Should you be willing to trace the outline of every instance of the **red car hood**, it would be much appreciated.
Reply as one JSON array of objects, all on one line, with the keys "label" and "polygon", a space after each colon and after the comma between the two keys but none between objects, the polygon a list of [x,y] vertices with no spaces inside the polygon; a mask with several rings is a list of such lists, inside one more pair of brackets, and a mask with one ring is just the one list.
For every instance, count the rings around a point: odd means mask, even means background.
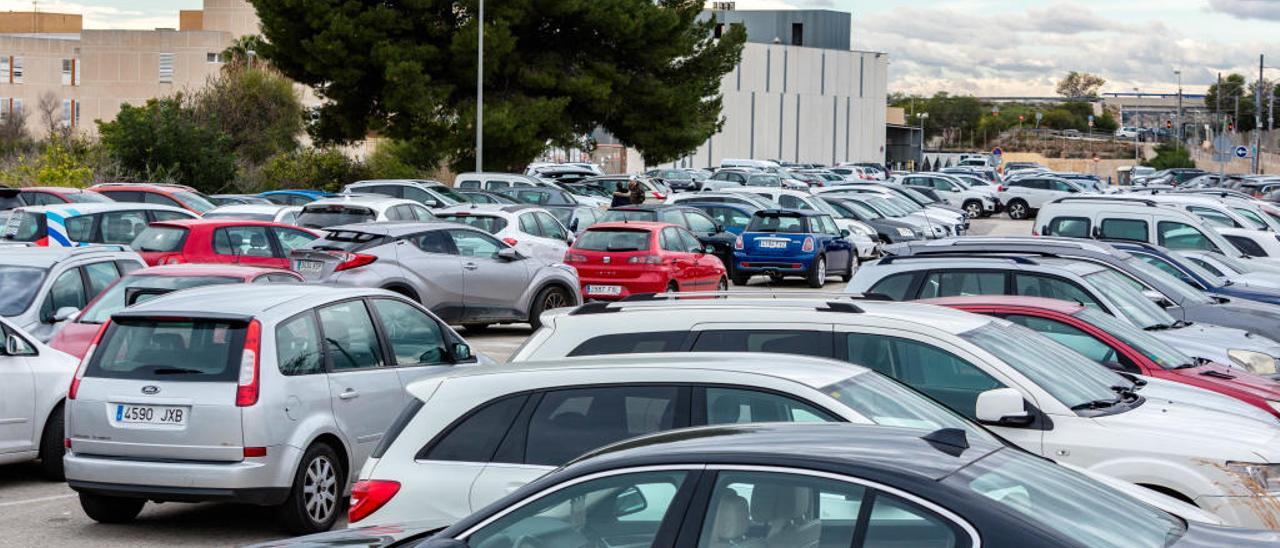
[{"label": "red car hood", "polygon": [[1198,381],[1248,393],[1254,396],[1274,401],[1280,401],[1280,382],[1239,369],[1212,362],[1198,367],[1172,370],[1175,375]]}]

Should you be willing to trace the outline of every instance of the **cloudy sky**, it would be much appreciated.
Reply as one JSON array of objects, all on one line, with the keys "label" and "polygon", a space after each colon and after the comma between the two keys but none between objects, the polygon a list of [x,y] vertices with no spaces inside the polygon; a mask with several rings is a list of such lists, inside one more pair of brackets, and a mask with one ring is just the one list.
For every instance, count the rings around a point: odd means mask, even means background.
[{"label": "cloudy sky", "polygon": [[[1100,74],[1110,82],[1103,91],[1175,91],[1174,68],[1181,68],[1187,92],[1201,92],[1220,70],[1256,73],[1258,53],[1276,57],[1269,65],[1280,66],[1280,0],[737,0],[738,9],[823,8],[853,12],[854,48],[890,53],[890,90],[931,94],[938,90],[983,95],[1052,95],[1054,83],[1070,69]],[[39,2],[40,10],[84,13],[86,28],[148,28],[176,26],[178,9],[199,9],[202,0],[79,0]],[[30,10],[31,1],[0,0],[0,10]],[[1270,70],[1268,76],[1280,79],[1280,70]]]}]

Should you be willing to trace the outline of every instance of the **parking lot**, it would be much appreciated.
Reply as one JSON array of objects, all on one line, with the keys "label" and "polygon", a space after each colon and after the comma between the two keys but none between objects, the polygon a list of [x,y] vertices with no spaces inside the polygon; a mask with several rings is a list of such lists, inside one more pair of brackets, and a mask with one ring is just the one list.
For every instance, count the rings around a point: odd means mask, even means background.
[{"label": "parking lot", "polygon": [[[283,537],[270,511],[259,507],[222,504],[148,504],[135,523],[120,525],[99,524],[89,519],[81,509],[75,494],[63,483],[54,483],[40,479],[39,468],[35,462],[0,466],[0,513],[5,516],[5,535],[0,536],[0,547],[90,545],[107,547],[230,546],[263,541]],[[503,362],[524,340],[530,332],[525,325],[496,326],[480,336],[464,334],[476,349]],[[972,234],[1026,234],[1030,223],[995,218],[973,221]],[[771,286],[758,277],[747,291],[799,291],[808,289],[802,280],[788,280]],[[836,292],[843,291],[843,285],[833,280],[825,290]],[[338,526],[345,527],[345,519]]]}]

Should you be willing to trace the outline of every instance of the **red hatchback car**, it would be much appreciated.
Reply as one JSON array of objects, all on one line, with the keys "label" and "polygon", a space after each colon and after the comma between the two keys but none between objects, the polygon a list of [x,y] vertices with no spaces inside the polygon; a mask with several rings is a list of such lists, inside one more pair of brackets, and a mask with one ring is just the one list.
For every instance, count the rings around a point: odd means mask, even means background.
[{"label": "red hatchback car", "polygon": [[615,300],[636,294],[687,291],[727,290],[728,286],[726,270],[720,259],[708,252],[693,234],[681,227],[665,223],[643,222],[612,222],[593,225],[578,238],[566,254],[565,262],[578,269],[584,299]]},{"label": "red hatchback car", "polygon": [[158,295],[178,290],[209,285],[244,283],[303,283],[303,278],[294,272],[276,269],[234,265],[192,265],[188,264],[145,268],[134,271],[110,285],[74,318],[60,328],[49,343],[51,347],[74,356],[82,358],[102,323],[115,313],[130,305]]},{"label": "red hatchback car", "polygon": [[21,206],[28,206],[51,205],[69,203],[107,203],[115,201],[104,195],[92,191],[69,187],[23,187],[21,188],[0,188],[0,210],[10,209]]},{"label": "red hatchback car", "polygon": [[969,312],[1000,317],[1038,332],[1116,371],[1168,380],[1216,392],[1252,405],[1280,418],[1280,410],[1270,402],[1280,402],[1280,382],[1222,364],[1190,358],[1143,331],[1114,317],[1077,303],[1031,297],[1001,296],[971,296],[921,300],[916,302],[949,307]]},{"label": "red hatchback car", "polygon": [[317,233],[299,227],[272,222],[219,218],[164,221],[153,222],[136,237],[132,246],[150,266],[187,263],[226,263],[286,269],[290,268],[290,251],[305,246],[318,237]]},{"label": "red hatchback car", "polygon": [[183,208],[200,216],[217,206],[195,189],[184,185],[164,184],[101,183],[90,187],[88,190],[96,192],[119,202],[155,204]]}]

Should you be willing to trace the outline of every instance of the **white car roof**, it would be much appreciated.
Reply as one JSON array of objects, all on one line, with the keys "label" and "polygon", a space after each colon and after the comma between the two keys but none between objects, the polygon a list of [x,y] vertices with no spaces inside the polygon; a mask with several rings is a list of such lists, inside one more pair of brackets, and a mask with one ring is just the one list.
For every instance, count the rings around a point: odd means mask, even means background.
[{"label": "white car roof", "polygon": [[521,214],[529,212],[542,212],[550,214],[548,210],[529,204],[486,204],[471,203],[463,205],[459,205],[436,211],[437,216],[462,213],[480,216],[500,217],[507,219],[512,219]]},{"label": "white car roof", "polygon": [[27,212],[43,214],[50,212],[64,216],[80,216],[112,211],[133,210],[155,210],[177,212],[187,215],[193,215],[190,211],[177,207],[155,204],[128,202],[116,202],[112,203],[74,203],[33,206],[25,206],[14,209]]},{"label": "white car roof", "polygon": [[408,204],[422,205],[413,200],[398,198],[375,194],[344,194],[335,197],[323,198],[313,201],[303,206],[304,210],[313,206],[322,205],[359,205],[382,210],[388,209],[397,205]]},{"label": "white car roof", "polygon": [[362,296],[397,296],[392,292],[378,289],[302,284],[230,284],[199,287],[163,295],[128,308],[129,313],[187,316],[198,318],[221,315],[244,316],[268,320],[288,317],[298,312],[330,302]]}]

